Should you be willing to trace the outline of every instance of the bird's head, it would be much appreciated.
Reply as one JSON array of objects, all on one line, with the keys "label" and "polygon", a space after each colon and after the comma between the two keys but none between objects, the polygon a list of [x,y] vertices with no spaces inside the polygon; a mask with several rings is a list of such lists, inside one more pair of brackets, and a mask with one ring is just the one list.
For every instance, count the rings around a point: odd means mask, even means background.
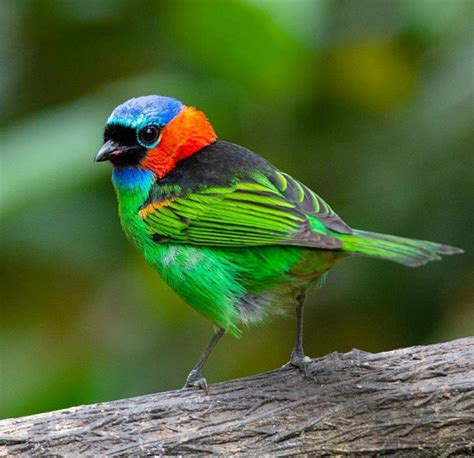
[{"label": "bird's head", "polygon": [[150,95],[131,99],[116,107],[108,119],[104,132],[104,143],[95,157],[96,162],[110,161],[114,167],[137,167],[151,171],[161,178],[170,172],[178,162],[193,154],[216,140],[216,134],[203,112],[194,108],[185,106],[179,101],[173,98],[154,95]]}]

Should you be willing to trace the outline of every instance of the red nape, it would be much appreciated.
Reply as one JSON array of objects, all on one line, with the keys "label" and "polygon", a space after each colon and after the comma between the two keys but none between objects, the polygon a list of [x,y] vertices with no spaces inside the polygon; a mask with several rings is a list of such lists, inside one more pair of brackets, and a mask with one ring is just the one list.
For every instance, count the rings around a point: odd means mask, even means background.
[{"label": "red nape", "polygon": [[173,119],[163,128],[158,145],[154,148],[150,149],[145,157],[141,162],[141,166],[152,171],[160,178],[164,177],[175,167],[176,163],[190,156],[215,141],[217,137],[212,127],[203,112],[191,107],[185,107],[183,111]]}]

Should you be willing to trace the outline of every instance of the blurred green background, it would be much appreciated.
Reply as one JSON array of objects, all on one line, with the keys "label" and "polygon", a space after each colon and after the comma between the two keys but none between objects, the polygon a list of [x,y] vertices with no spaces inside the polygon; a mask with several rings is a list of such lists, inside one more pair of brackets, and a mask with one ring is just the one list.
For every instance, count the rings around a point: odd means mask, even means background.
[{"label": "blurred green background", "polygon": [[[99,1],[1,0],[0,5],[1,243],[2,283],[0,334],[0,417],[6,417],[178,388],[213,332],[210,325],[166,287],[121,234],[108,164],[93,164],[105,121],[113,108],[129,97],[154,93],[174,96],[205,111],[221,137],[255,150],[320,193],[354,227],[438,241],[463,247],[468,253],[414,270],[379,261],[359,258],[346,261],[329,275],[327,286],[308,298],[305,342],[308,355],[316,356],[357,347],[371,352],[444,340],[474,334],[472,250],[474,110],[474,3],[469,0],[297,0],[191,0],[187,1],[103,0]],[[294,336],[294,318],[277,318],[264,326],[247,330],[241,340],[225,337],[204,369],[210,383],[276,368],[288,359]]]}]

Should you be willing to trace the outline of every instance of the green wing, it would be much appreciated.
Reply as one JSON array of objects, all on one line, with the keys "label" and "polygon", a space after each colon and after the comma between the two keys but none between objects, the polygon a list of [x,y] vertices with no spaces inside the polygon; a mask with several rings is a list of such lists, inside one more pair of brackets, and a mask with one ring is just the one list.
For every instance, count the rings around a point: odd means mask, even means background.
[{"label": "green wing", "polygon": [[262,246],[267,245],[291,245],[330,249],[340,248],[342,244],[333,232],[351,233],[350,229],[332,210],[322,199],[306,187],[289,176],[280,172],[274,172],[269,176],[260,174],[250,178],[243,179],[228,187],[212,187],[169,199],[147,201],[140,210],[140,214],[152,238],[157,242],[166,242],[225,247]]}]

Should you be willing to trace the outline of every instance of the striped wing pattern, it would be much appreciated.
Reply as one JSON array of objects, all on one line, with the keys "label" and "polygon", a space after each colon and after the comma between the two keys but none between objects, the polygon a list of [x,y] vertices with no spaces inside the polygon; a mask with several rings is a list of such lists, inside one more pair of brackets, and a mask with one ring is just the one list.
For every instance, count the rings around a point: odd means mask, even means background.
[{"label": "striped wing pattern", "polygon": [[311,227],[308,214],[315,216],[328,227],[347,227],[323,200],[306,187],[282,172],[275,172],[270,176],[259,175],[251,179],[244,179],[229,187],[212,187],[170,199],[148,203],[139,213],[155,242],[166,242],[225,247],[259,246],[268,245],[291,245],[330,249],[338,249],[341,245],[341,241],[327,233],[316,233]]},{"label": "striped wing pattern", "polygon": [[352,230],[332,209],[323,199],[306,186],[285,173],[277,171],[269,177],[270,182],[290,201],[294,203],[300,211],[314,216],[328,228],[337,232],[351,234]]}]

